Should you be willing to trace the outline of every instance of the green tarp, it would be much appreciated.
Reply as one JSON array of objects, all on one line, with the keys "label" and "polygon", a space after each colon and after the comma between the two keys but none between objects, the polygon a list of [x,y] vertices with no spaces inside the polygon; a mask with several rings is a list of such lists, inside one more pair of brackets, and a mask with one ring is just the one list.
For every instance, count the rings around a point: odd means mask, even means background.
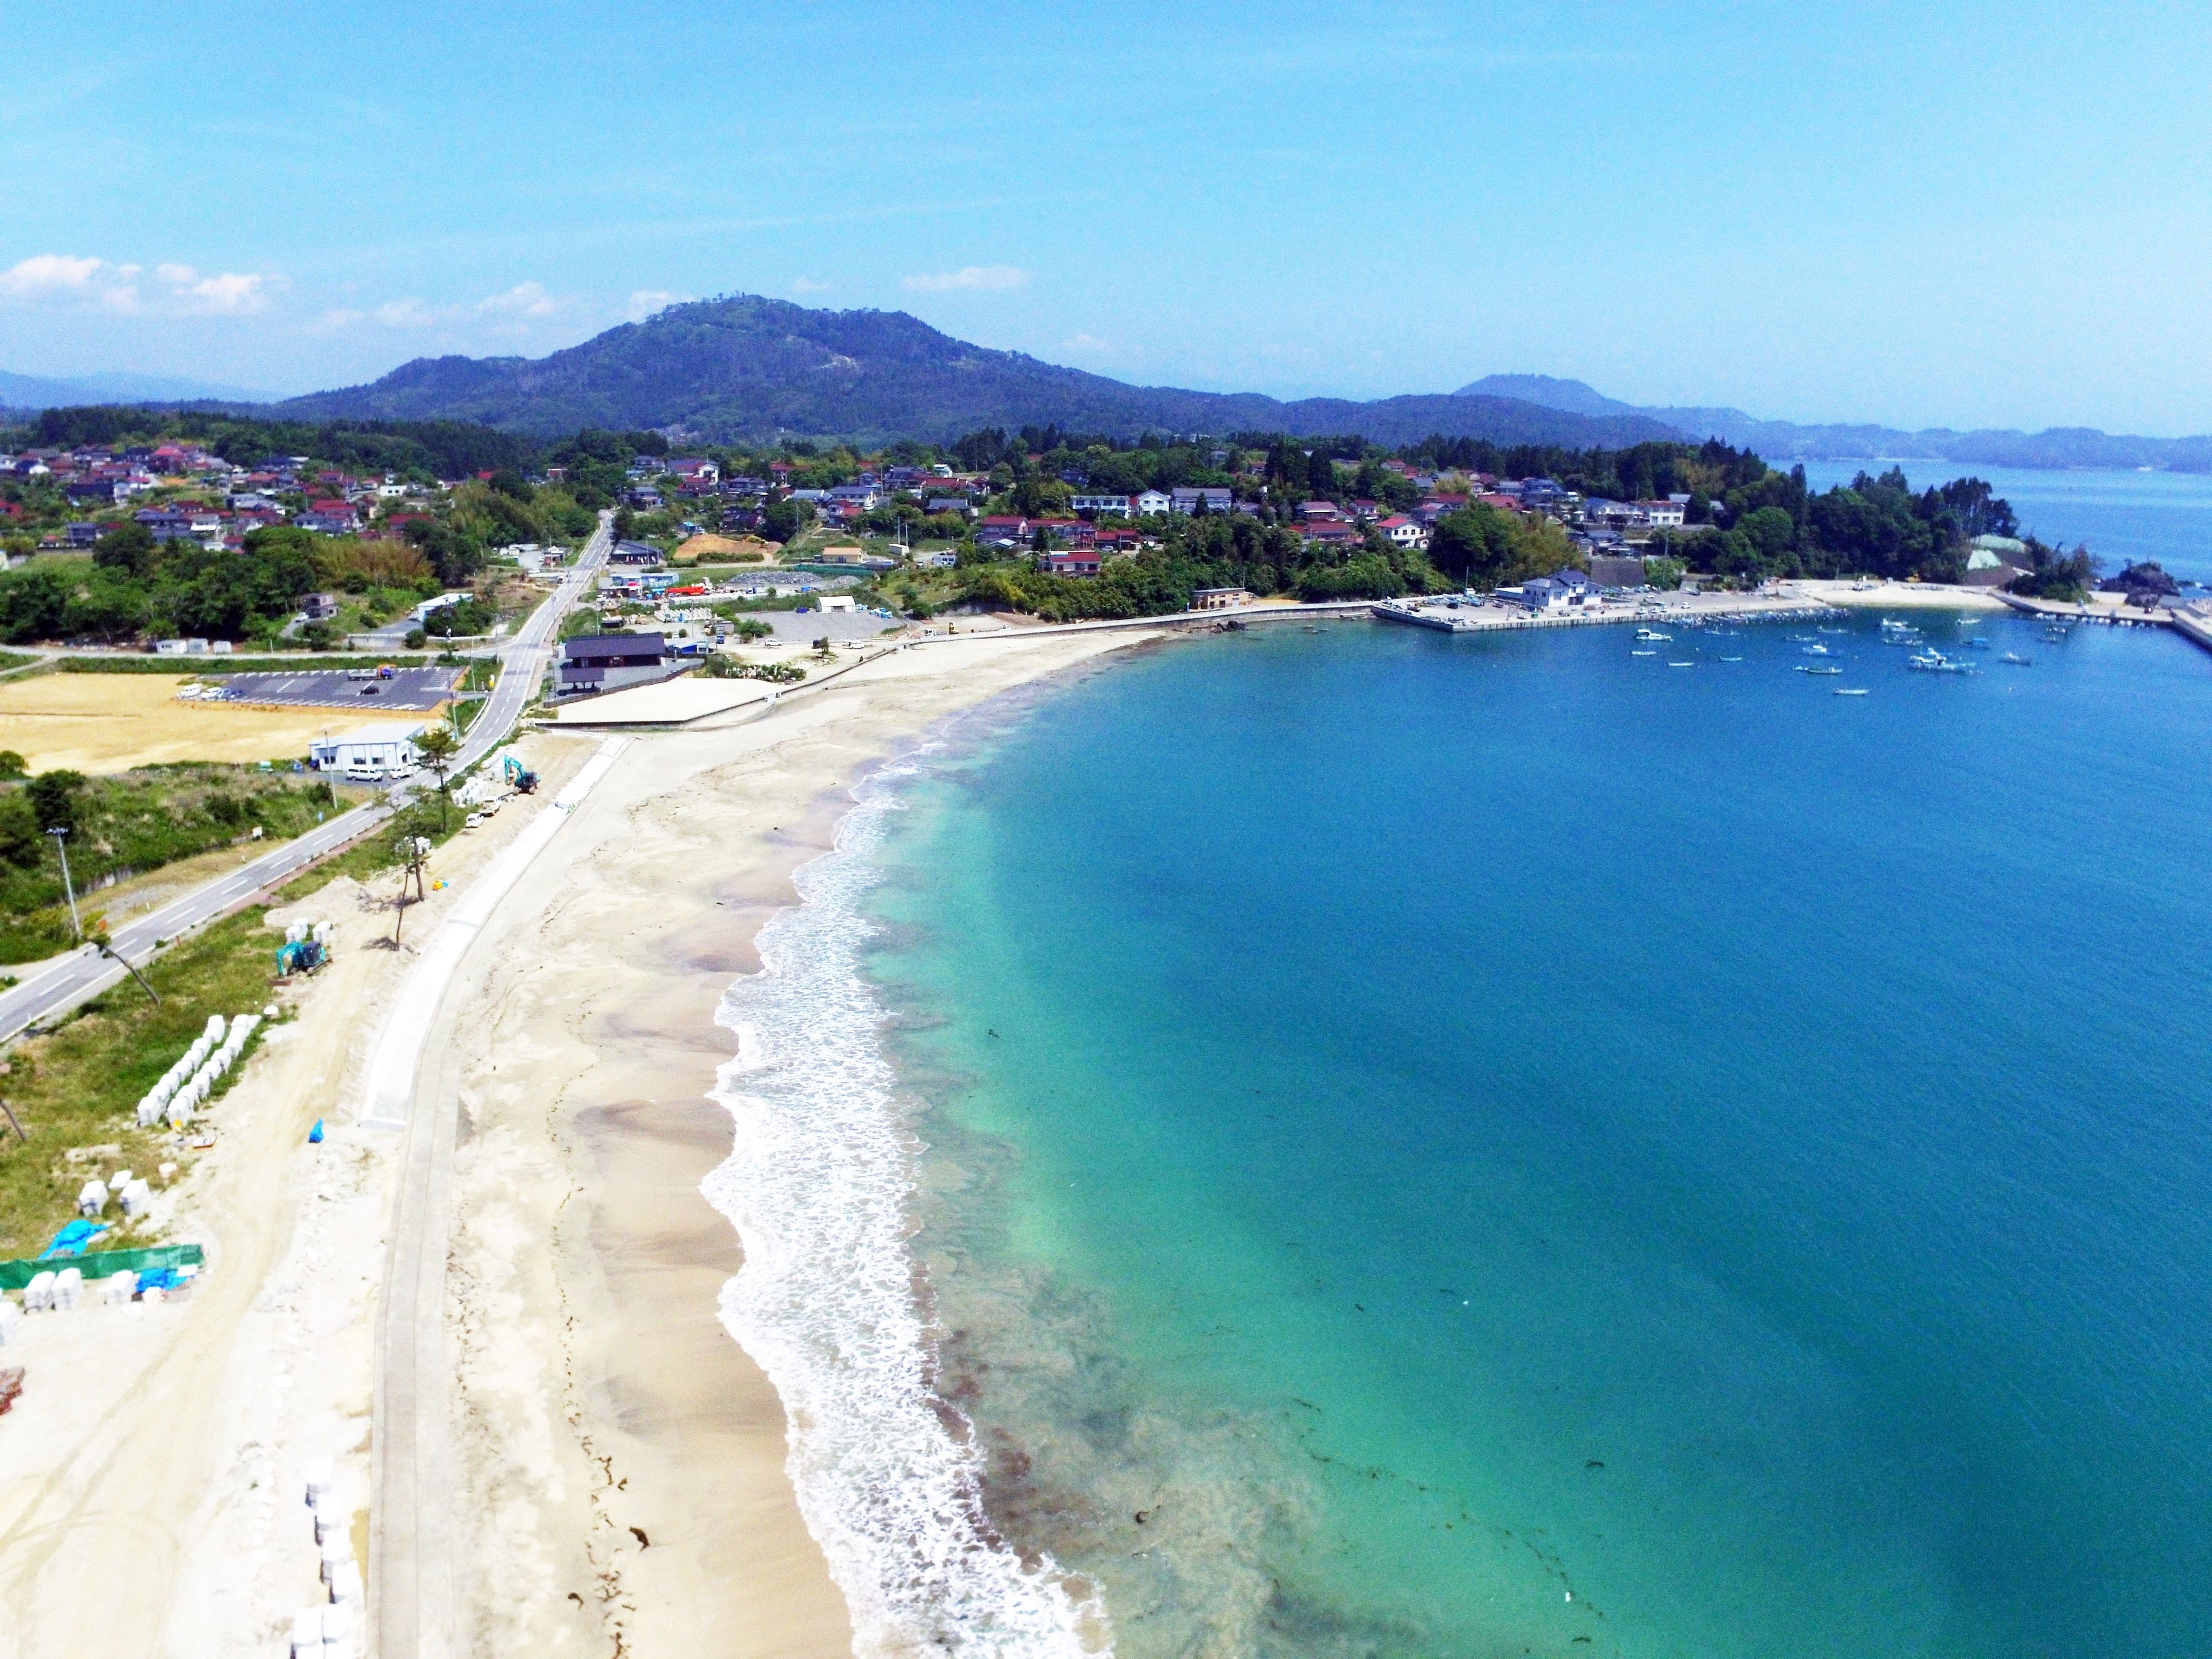
[{"label": "green tarp", "polygon": [[204,1253],[198,1244],[185,1244],[103,1251],[43,1261],[27,1260],[0,1261],[0,1290],[21,1290],[40,1272],[76,1267],[88,1281],[125,1270],[143,1273],[155,1269],[202,1265]]}]

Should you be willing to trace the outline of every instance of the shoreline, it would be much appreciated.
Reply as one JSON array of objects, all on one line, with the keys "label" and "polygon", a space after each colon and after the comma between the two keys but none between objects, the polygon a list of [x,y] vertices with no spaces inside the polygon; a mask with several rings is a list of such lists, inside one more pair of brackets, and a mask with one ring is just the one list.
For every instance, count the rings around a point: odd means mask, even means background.
[{"label": "shoreline", "polygon": [[635,742],[532,870],[525,896],[497,915],[440,1018],[472,1040],[449,1043],[423,1103],[459,1111],[448,1302],[453,1458],[442,1504],[456,1519],[453,1625],[459,1650],[542,1650],[574,1638],[619,1640],[625,1653],[799,1655],[854,1650],[854,1622],[796,1490],[786,1400],[716,1316],[744,1257],[737,1231],[701,1188],[730,1158],[732,1116],[715,1096],[736,1046],[716,1017],[729,993],[759,970],[763,929],[797,910],[799,868],[833,850],[858,778],[949,715],[1150,635],[996,640],[956,655],[895,653],[768,719],[712,722]]}]

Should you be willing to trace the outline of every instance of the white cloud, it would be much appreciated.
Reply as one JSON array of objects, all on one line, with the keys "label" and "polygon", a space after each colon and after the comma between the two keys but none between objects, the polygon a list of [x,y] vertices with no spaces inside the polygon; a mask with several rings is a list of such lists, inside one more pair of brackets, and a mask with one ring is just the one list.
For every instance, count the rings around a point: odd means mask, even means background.
[{"label": "white cloud", "polygon": [[322,332],[333,331],[348,327],[363,319],[367,313],[356,309],[340,307],[325,312],[310,325],[313,331]]},{"label": "white cloud", "polygon": [[182,292],[202,311],[227,314],[243,314],[264,309],[272,280],[263,273],[222,273],[191,282]]},{"label": "white cloud", "polygon": [[789,286],[790,290],[793,295],[801,296],[828,292],[832,286],[831,283],[800,276],[793,280]]},{"label": "white cloud", "polygon": [[96,258],[82,258],[57,254],[46,254],[27,257],[0,274],[0,293],[23,297],[43,297],[52,295],[82,294],[89,289],[96,275],[105,268],[105,262]]},{"label": "white cloud", "polygon": [[1074,351],[1093,353],[1111,350],[1110,342],[1087,333],[1079,333],[1063,342],[1063,349]]},{"label": "white cloud", "polygon": [[[135,263],[111,264],[97,258],[47,254],[28,257],[0,274],[0,297],[94,304],[111,311],[135,313],[147,308],[137,280],[145,268]],[[262,310],[282,279],[263,273],[223,273],[204,276],[191,265],[164,261],[155,267],[155,277],[168,289],[157,308],[173,313],[240,314]]]},{"label": "white cloud", "polygon": [[950,272],[910,276],[903,279],[902,286],[911,292],[939,292],[957,290],[1009,290],[1027,285],[1029,274],[1011,265],[972,266]]},{"label": "white cloud", "polygon": [[429,307],[418,299],[410,297],[386,302],[375,307],[370,314],[380,323],[393,328],[418,328],[433,326],[455,314],[450,310]]},{"label": "white cloud", "polygon": [[632,293],[624,313],[629,321],[641,321],[666,307],[687,301],[690,296],[663,290],[638,290]]},{"label": "white cloud", "polygon": [[562,302],[552,299],[541,283],[532,281],[520,283],[505,292],[489,296],[479,302],[476,310],[484,313],[505,313],[528,318],[536,318],[551,315],[562,308]]}]

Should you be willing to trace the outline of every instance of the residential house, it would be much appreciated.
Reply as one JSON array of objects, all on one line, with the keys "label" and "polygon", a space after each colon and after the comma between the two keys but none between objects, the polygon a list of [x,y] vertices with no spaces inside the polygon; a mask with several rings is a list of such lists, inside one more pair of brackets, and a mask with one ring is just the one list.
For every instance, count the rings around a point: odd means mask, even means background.
[{"label": "residential house", "polygon": [[971,515],[973,509],[964,496],[931,495],[926,501],[925,511],[932,516],[945,514],[955,514],[964,518]]},{"label": "residential house", "polygon": [[1425,547],[1429,540],[1427,530],[1416,520],[1404,515],[1395,514],[1378,522],[1376,528],[1396,547],[1411,550]]},{"label": "residential house", "polygon": [[1095,549],[1068,549],[1051,551],[1042,556],[1042,568],[1054,574],[1074,576],[1096,576],[1100,567],[1100,556]]},{"label": "residential house", "polygon": [[1231,608],[1255,603],[1255,598],[1249,590],[1240,587],[1196,588],[1193,593],[1189,609],[1195,611],[1205,611]]},{"label": "residential house", "polygon": [[1131,498],[1126,495],[1088,494],[1074,495],[1071,507],[1078,515],[1092,519],[1103,515],[1126,515],[1131,512]]},{"label": "residential house", "polygon": [[1134,496],[1131,504],[1138,516],[1152,516],[1170,512],[1173,499],[1163,492],[1154,489],[1146,489]]},{"label": "residential house", "polygon": [[1018,546],[1026,542],[1030,527],[1029,521],[1023,515],[989,515],[981,520],[976,530],[976,539],[981,545]]},{"label": "residential house", "polygon": [[1347,521],[1322,520],[1307,522],[1302,528],[1301,534],[1307,542],[1325,545],[1359,545],[1364,539],[1360,527]]},{"label": "residential house", "polygon": [[1184,516],[1195,515],[1201,508],[1207,513],[1222,514],[1231,511],[1233,501],[1233,492],[1226,488],[1185,487],[1175,488],[1170,493],[1170,513]]},{"label": "residential house", "polygon": [[710,486],[718,483],[720,477],[719,463],[707,458],[679,458],[668,462],[665,470],[687,484]]},{"label": "residential house", "polygon": [[1335,522],[1340,519],[1340,511],[1335,503],[1326,500],[1313,500],[1300,503],[1296,511],[1299,519],[1308,524]]},{"label": "residential house", "polygon": [[609,556],[611,564],[644,568],[657,567],[662,563],[664,556],[660,549],[652,544],[625,539],[616,544]]}]

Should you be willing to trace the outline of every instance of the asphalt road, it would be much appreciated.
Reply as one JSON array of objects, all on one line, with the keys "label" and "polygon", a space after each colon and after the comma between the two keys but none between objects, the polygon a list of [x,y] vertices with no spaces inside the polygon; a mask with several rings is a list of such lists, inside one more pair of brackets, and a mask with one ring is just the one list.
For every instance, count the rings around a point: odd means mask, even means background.
[{"label": "asphalt road", "polygon": [[[419,774],[378,801],[365,803],[271,850],[237,870],[113,931],[111,949],[134,963],[141,963],[160,946],[243,905],[322,856],[366,834],[404,801],[422,779]],[[454,769],[458,771],[489,754],[504,741],[543,682],[549,648],[568,610],[589,587],[611,547],[611,518],[603,516],[599,528],[558,589],[496,653],[502,662],[499,679],[463,742]],[[125,970],[116,961],[88,945],[33,968],[16,986],[0,994],[0,1039],[10,1037],[37,1020],[69,1007],[123,978]]]}]

